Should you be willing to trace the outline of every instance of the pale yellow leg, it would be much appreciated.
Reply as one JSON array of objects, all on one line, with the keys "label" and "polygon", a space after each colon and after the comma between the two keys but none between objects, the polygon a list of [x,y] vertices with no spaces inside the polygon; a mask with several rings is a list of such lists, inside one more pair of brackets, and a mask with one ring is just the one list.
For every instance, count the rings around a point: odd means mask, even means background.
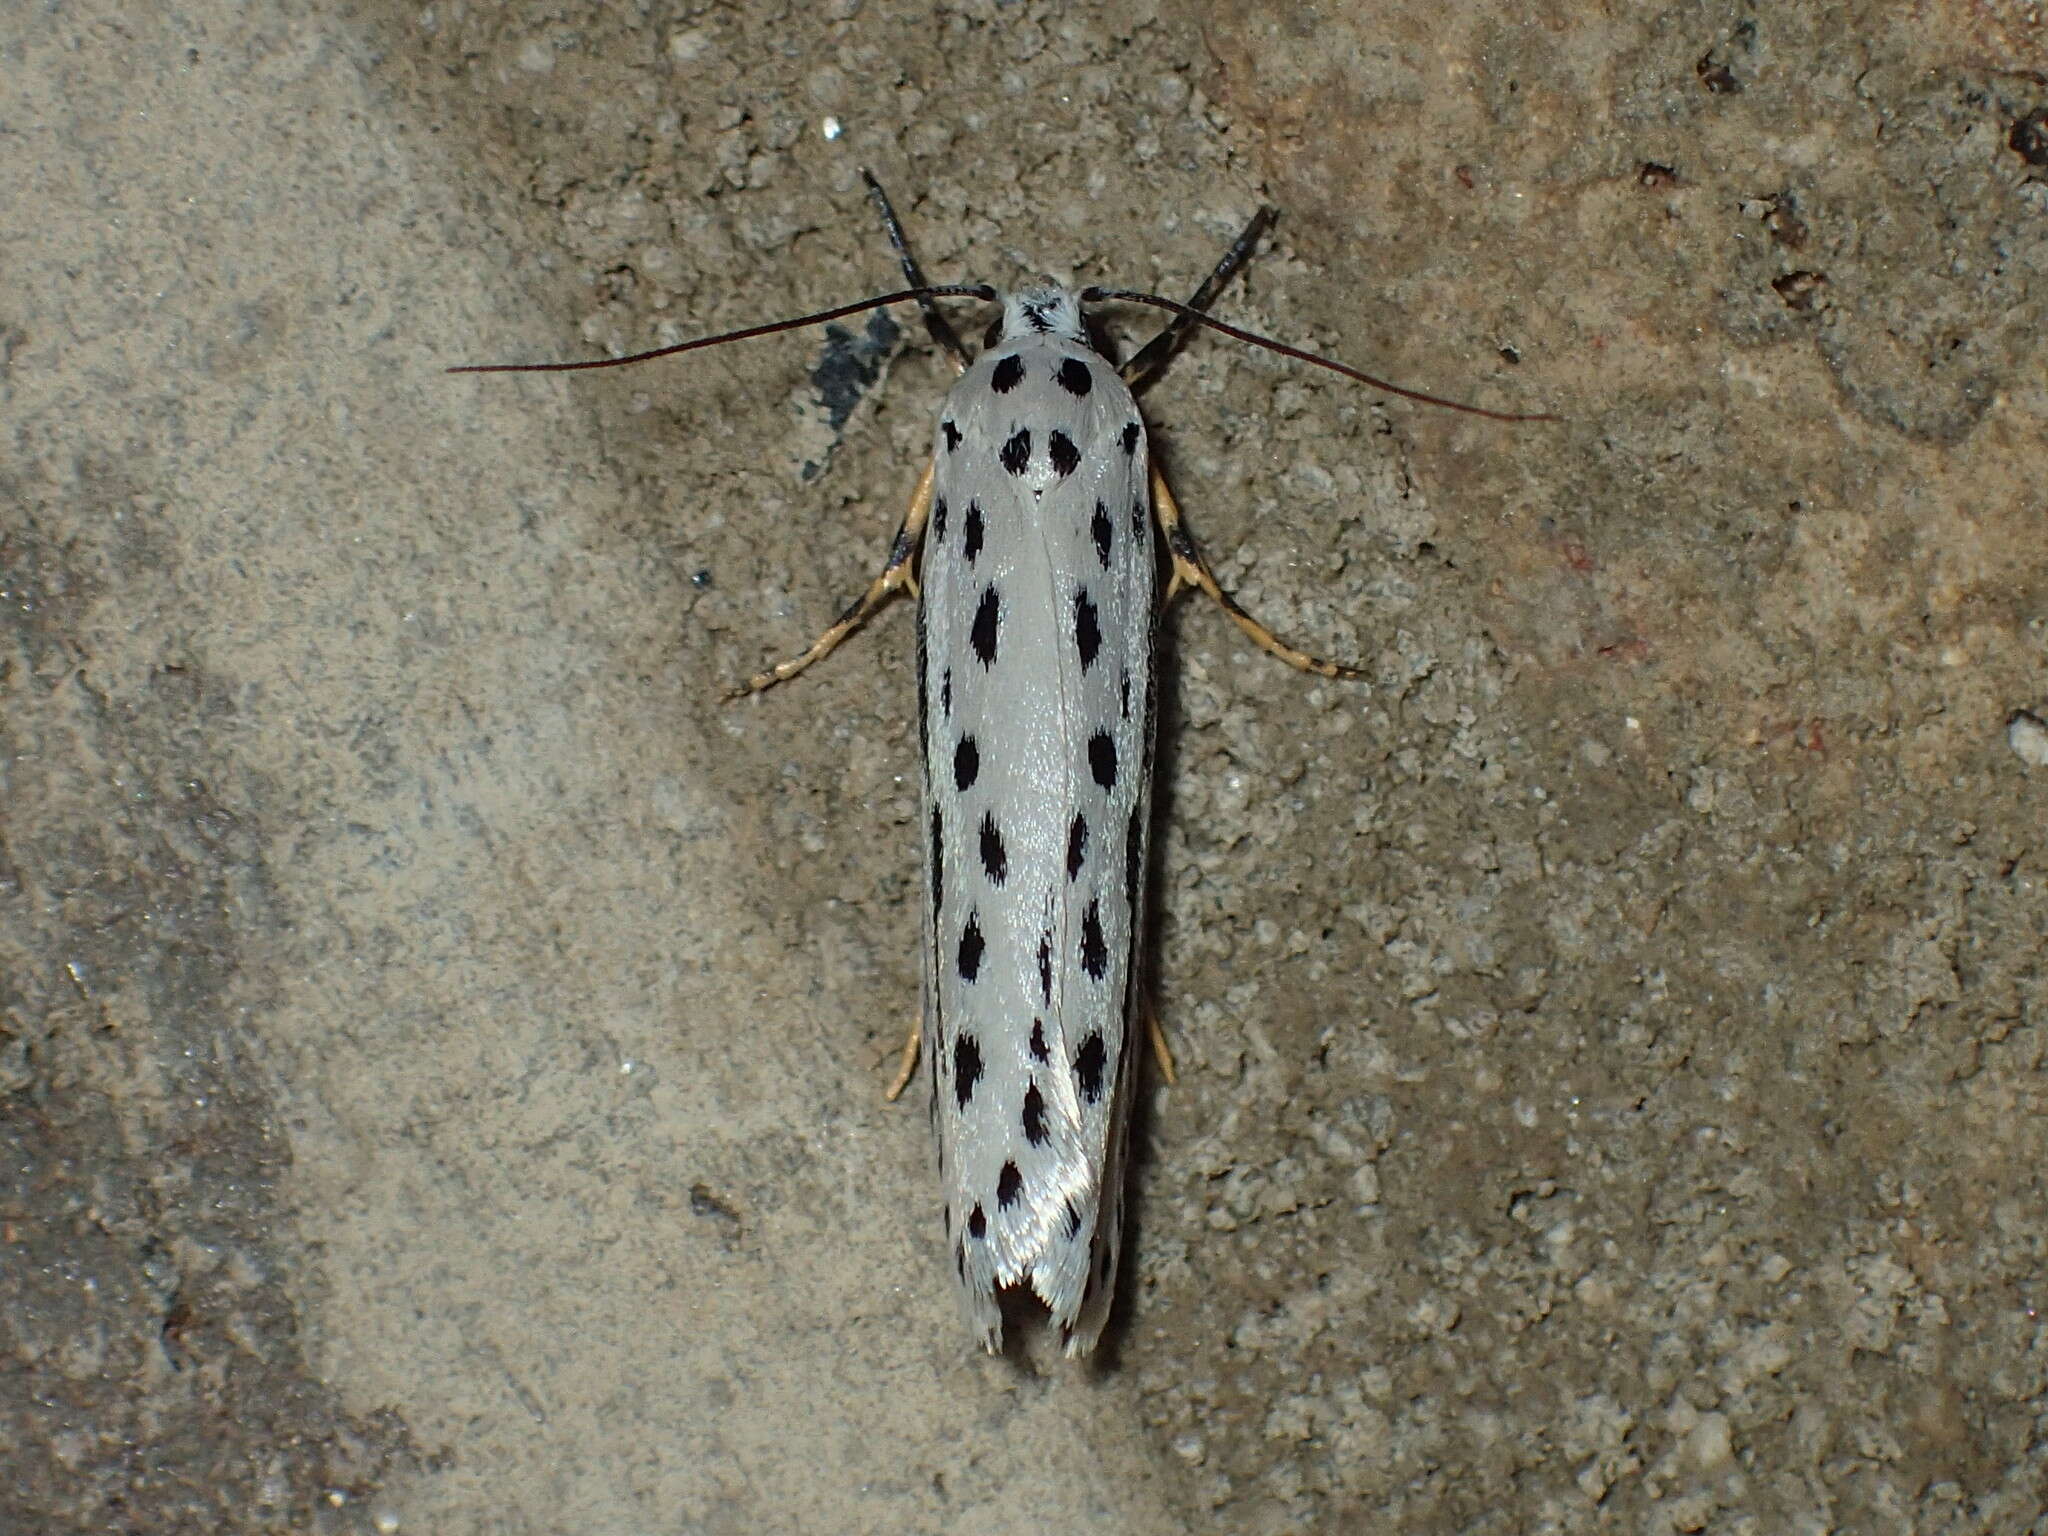
[{"label": "pale yellow leg", "polygon": [[753,677],[724,696],[729,702],[756,693],[792,678],[828,654],[898,590],[907,590],[914,596],[918,592],[912,563],[931,509],[935,462],[928,464],[920,478],[903,521],[893,539],[886,564],[863,595],[803,653]]},{"label": "pale yellow leg", "polygon": [[898,1074],[884,1093],[886,1101],[893,1102],[899,1098],[912,1076],[918,1059],[920,1045],[922,1017],[921,1013],[913,1021],[902,1049]]},{"label": "pale yellow leg", "polygon": [[1167,1084],[1171,1086],[1177,1085],[1177,1075],[1169,1044],[1156,1013],[1150,1006],[1145,1006],[1144,1011],[1153,1052]]},{"label": "pale yellow leg", "polygon": [[1173,568],[1167,595],[1169,599],[1184,587],[1195,587],[1209,595],[1256,645],[1298,669],[1335,679],[1359,679],[1367,674],[1360,668],[1318,658],[1284,643],[1221,589],[1182,520],[1181,512],[1156,464],[1151,467],[1151,485],[1154,513],[1169,553]]}]

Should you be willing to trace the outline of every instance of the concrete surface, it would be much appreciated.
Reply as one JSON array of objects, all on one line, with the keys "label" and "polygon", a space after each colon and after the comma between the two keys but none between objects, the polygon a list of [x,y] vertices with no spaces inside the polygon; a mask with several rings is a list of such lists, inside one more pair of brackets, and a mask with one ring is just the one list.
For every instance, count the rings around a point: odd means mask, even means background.
[{"label": "concrete surface", "polygon": [[[2007,722],[2048,708],[2043,345],[2048,253],[2048,37],[2024,7],[1224,5],[226,5],[137,9],[91,0],[7,15],[0,470],[0,1530],[36,1532],[2041,1532],[2046,1472],[2043,775]],[[895,280],[854,173],[867,162],[891,185],[936,277],[1064,273],[1183,292],[1263,197],[1285,216],[1225,313],[1420,387],[1565,418],[1518,428],[1412,407],[1215,338],[1196,340],[1148,400],[1180,497],[1228,583],[1287,635],[1370,666],[1369,688],[1292,676],[1197,603],[1177,611],[1158,810],[1156,993],[1183,1075],[1144,1104],[1131,1269],[1102,1369],[973,1355],[944,1286],[923,1116],[880,1095],[916,986],[910,615],[900,607],[798,687],[722,707],[717,687],[802,644],[866,578],[909,490],[945,371],[917,329],[839,427],[810,380],[828,342],[807,332],[646,369],[551,380],[446,377],[455,362],[599,355],[853,299]]]}]

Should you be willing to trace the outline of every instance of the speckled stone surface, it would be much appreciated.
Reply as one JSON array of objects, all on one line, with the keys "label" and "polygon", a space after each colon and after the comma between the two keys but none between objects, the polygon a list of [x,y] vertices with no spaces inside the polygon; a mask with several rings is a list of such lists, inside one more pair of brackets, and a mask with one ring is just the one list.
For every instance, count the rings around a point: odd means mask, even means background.
[{"label": "speckled stone surface", "polygon": [[[2048,542],[2041,538],[2048,199],[2048,40],[1995,6],[1650,9],[1103,5],[229,6],[139,12],[98,1],[0,22],[9,76],[0,390],[0,1528],[54,1532],[1308,1532],[2022,1532],[2045,1508],[2043,771],[2027,719],[2048,718]],[[453,362],[604,355],[844,301],[895,283],[856,168],[887,180],[936,279],[1074,277],[1185,292],[1262,199],[1283,209],[1277,239],[1220,311],[1419,388],[1563,419],[1514,427],[1411,406],[1208,336],[1146,398],[1160,453],[1226,585],[1291,639],[1366,664],[1364,687],[1290,674],[1196,602],[1169,617],[1150,972],[1182,1076],[1143,1099],[1126,1280],[1102,1369],[973,1354],[946,1291],[923,1115],[880,1097],[916,995],[918,882],[911,623],[900,606],[797,686],[723,706],[720,687],[803,645],[869,577],[909,492],[947,370],[911,319],[873,379],[813,379],[834,343],[801,333],[643,369],[548,380],[446,377]]]}]

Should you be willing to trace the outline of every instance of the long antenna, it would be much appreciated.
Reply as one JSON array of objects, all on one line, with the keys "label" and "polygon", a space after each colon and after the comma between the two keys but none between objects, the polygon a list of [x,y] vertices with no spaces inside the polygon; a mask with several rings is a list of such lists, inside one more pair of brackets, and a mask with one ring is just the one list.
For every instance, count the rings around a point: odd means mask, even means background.
[{"label": "long antenna", "polygon": [[934,297],[970,297],[993,303],[998,294],[988,285],[944,285],[907,289],[798,317],[749,327],[616,358],[571,362],[516,364],[467,365],[448,368],[449,373],[564,372],[625,366],[730,342],[753,338],[816,324],[907,300],[925,301]]},{"label": "long antenna", "polygon": [[1127,290],[1091,287],[1079,294],[1083,303],[1114,301],[1140,303],[1179,315],[1181,324],[1197,323],[1241,341],[1260,346],[1281,355],[1319,366],[1396,396],[1504,422],[1553,421],[1561,419],[1549,413],[1514,413],[1489,409],[1409,389],[1328,358],[1227,324],[1196,309],[1156,295]]}]

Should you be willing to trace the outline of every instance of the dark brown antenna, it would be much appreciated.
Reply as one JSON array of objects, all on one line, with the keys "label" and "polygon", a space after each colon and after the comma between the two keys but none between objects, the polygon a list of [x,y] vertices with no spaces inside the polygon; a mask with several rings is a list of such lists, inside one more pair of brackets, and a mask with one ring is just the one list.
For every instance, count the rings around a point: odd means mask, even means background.
[{"label": "dark brown antenna", "polygon": [[[1399,397],[1505,422],[1550,421],[1561,419],[1549,413],[1516,413],[1493,410],[1409,389],[1339,362],[1222,322],[1195,308],[1153,294],[1090,286],[1078,295],[1083,303],[1120,301],[1138,303],[1165,310],[1179,317],[1175,325],[1200,324],[1226,335],[1294,359],[1316,365]],[[1171,326],[1161,337],[1174,333]]]},{"label": "dark brown antenna", "polygon": [[615,358],[570,362],[451,366],[449,373],[566,372],[626,366],[699,349],[822,323],[899,302],[915,300],[922,304],[935,297],[969,297],[992,303],[998,298],[994,289],[985,285],[947,285],[907,289],[790,319],[767,323]]}]

